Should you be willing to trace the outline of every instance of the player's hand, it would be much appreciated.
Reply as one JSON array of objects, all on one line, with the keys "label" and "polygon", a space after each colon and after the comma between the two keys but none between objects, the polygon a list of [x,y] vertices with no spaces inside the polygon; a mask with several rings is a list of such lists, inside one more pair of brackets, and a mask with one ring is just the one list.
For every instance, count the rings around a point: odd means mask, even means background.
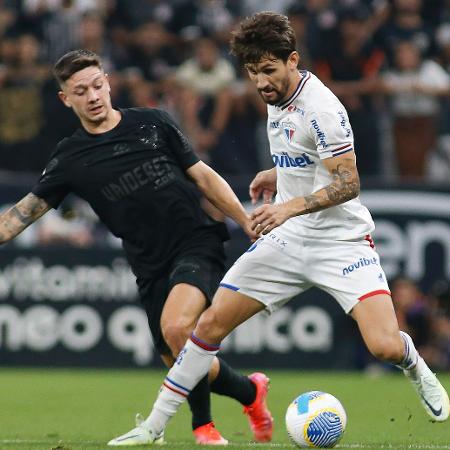
[{"label": "player's hand", "polygon": [[284,204],[280,204],[274,205],[270,204],[266,204],[259,207],[251,214],[252,224],[251,228],[257,233],[265,235],[283,223],[290,218],[287,208]]},{"label": "player's hand", "polygon": [[273,169],[259,172],[255,177],[251,183],[249,187],[249,193],[252,203],[252,204],[256,204],[261,195],[264,203],[270,203],[276,191],[276,171]]},{"label": "player's hand", "polygon": [[252,228],[252,222],[250,217],[249,216],[248,220],[243,227],[243,229],[249,238],[251,242],[254,242],[259,239],[260,236],[258,232]]}]

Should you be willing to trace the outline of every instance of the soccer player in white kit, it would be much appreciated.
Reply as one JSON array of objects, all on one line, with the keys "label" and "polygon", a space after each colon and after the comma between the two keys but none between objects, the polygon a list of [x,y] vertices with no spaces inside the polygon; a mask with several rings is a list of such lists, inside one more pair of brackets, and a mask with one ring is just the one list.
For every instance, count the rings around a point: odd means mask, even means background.
[{"label": "soccer player in white kit", "polygon": [[[390,362],[401,368],[416,390],[427,413],[435,421],[444,422],[449,416],[449,400],[446,391],[418,353],[409,335],[399,330],[388,285],[370,234],[375,229],[370,213],[359,201],[359,179],[356,163],[352,131],[345,108],[331,91],[313,73],[298,70],[299,56],[296,50],[295,36],[286,16],[268,12],[262,12],[244,20],[233,34],[231,50],[244,65],[262,98],[268,105],[268,134],[274,168],[258,173],[250,186],[250,195],[254,204],[262,196],[265,203],[252,213],[253,227],[261,236],[236,262],[224,277],[211,305],[201,316],[194,331],[165,380],[150,415],[140,426],[111,441],[108,445],[134,445],[153,442],[164,429],[167,423],[196,384],[207,372],[224,338],[237,326],[261,310],[274,311],[295,296],[314,285],[332,295],[346,312],[355,319],[369,351],[380,360]],[[276,191],[275,203],[269,203]]]}]

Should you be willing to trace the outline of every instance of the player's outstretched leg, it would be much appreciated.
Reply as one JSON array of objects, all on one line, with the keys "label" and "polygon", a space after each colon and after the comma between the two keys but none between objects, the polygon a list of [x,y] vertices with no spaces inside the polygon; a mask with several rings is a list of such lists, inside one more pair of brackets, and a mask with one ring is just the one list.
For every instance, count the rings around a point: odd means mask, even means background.
[{"label": "player's outstretched leg", "polygon": [[449,399],[446,391],[418,353],[410,336],[406,333],[399,331],[398,324],[390,295],[374,293],[376,294],[356,304],[352,311],[352,316],[357,322],[365,342],[370,352],[380,360],[392,363],[401,368],[416,390],[427,413],[433,420],[441,422],[446,420],[449,415]]},{"label": "player's outstretched leg", "polygon": [[112,440],[107,444],[111,446],[132,446],[146,444],[153,444],[161,437],[168,422],[174,415],[196,385],[208,372],[214,358],[220,347],[219,345],[211,345],[197,339],[193,334],[180,353],[175,363],[169,371],[167,376],[164,381],[152,410],[146,420],[140,423],[133,429],[127,433]]},{"label": "player's outstretched leg", "polygon": [[[209,371],[214,359],[220,348],[220,344],[213,344],[213,342],[220,342],[236,327],[264,308],[261,303],[247,296],[229,289],[219,288],[212,304],[201,316],[194,331],[179,354],[163,383],[149,416],[137,429],[136,434],[141,434],[141,427],[148,431],[147,435],[151,443],[161,436],[170,418],[174,416],[181,405],[186,399],[192,390]],[[129,441],[131,445],[138,445],[132,443],[133,429],[132,431],[111,441],[112,443]]]},{"label": "player's outstretched leg", "polygon": [[446,420],[449,416],[450,407],[448,394],[435,375],[420,356],[414,346],[412,339],[407,333],[400,331],[400,333],[405,345],[405,356],[399,367],[403,369],[404,374],[408,378],[418,394],[427,414],[435,421],[442,422]]}]

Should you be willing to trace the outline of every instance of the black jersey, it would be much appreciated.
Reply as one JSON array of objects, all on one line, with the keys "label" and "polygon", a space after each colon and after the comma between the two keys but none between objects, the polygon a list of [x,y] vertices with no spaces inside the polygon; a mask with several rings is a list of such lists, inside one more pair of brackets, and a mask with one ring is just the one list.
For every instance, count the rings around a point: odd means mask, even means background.
[{"label": "black jersey", "polygon": [[80,128],[70,137],[63,140],[57,145],[39,181],[32,190],[35,195],[43,199],[56,209],[70,191],[86,200],[111,232],[122,240],[127,257],[136,276],[146,278],[163,269],[169,261],[184,249],[190,250],[200,243],[207,244],[208,240],[217,241],[217,236],[226,241],[228,235],[224,224],[212,220],[201,208],[197,188],[187,177],[185,171],[199,160],[184,136],[167,113],[157,109],[133,108],[120,110],[122,117],[118,125],[110,131],[94,135]]}]

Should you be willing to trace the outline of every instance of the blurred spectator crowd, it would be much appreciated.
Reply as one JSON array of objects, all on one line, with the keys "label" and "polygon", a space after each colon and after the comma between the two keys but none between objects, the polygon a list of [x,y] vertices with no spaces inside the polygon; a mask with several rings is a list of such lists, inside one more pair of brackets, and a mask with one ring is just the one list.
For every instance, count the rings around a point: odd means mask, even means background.
[{"label": "blurred spectator crowd", "polygon": [[[271,10],[288,15],[297,35],[301,67],[312,71],[336,93],[347,109],[354,131],[359,171],[363,182],[450,183],[450,0],[0,0],[0,173],[14,177],[31,175],[30,186],[42,170],[55,144],[79,125],[76,116],[61,103],[56,94],[58,88],[51,75],[52,64],[66,52],[78,48],[90,49],[101,56],[111,81],[113,104],[117,107],[147,106],[165,109],[173,116],[190,139],[199,155],[226,178],[245,176],[271,166],[266,135],[266,108],[243,70],[229,54],[228,43],[231,31],[242,18],[259,11]],[[411,280],[399,279],[392,286],[401,328],[411,333],[424,357],[436,368],[450,369],[450,289],[444,280],[426,296]],[[114,246],[119,243],[101,228],[85,203],[77,202],[61,212],[50,211],[40,222],[39,226],[20,235],[19,245],[23,247],[63,242],[83,248],[99,242]],[[62,217],[72,216],[75,209],[77,215],[69,222]]]},{"label": "blurred spectator crowd", "polygon": [[355,135],[360,174],[367,179],[448,182],[450,170],[450,0],[84,0],[0,0],[0,170],[40,173],[54,144],[77,126],[76,117],[61,104],[56,95],[57,88],[51,76],[51,66],[63,53],[76,48],[85,48],[101,54],[111,81],[114,106],[118,107],[139,106],[155,106],[169,110],[188,135],[200,155],[225,176],[253,173],[270,165],[265,132],[265,108],[245,74],[228,53],[229,33],[241,18],[263,10],[271,10],[289,15],[297,35],[302,67],[313,71],[337,94],[348,110]]}]

